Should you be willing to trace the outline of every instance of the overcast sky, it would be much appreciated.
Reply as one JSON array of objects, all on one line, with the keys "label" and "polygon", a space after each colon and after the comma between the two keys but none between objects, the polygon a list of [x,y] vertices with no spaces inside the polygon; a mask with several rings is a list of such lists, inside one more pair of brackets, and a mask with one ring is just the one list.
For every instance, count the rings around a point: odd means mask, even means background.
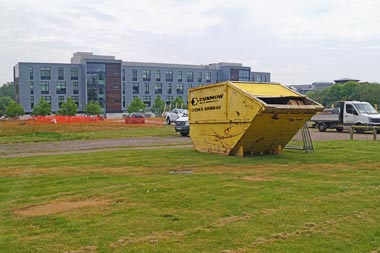
[{"label": "overcast sky", "polygon": [[19,62],[49,62],[69,63],[71,57],[74,52],[83,51],[104,55],[112,55],[121,60],[132,61],[195,64],[205,64],[217,62],[238,62],[251,67],[253,71],[263,71],[271,73],[273,81],[288,85],[307,84],[317,81],[331,81],[338,78],[355,78],[365,81],[380,82],[380,0],[264,0],[91,0],[66,0],[62,1],[46,0],[0,0],[0,84],[13,80],[13,66]]}]

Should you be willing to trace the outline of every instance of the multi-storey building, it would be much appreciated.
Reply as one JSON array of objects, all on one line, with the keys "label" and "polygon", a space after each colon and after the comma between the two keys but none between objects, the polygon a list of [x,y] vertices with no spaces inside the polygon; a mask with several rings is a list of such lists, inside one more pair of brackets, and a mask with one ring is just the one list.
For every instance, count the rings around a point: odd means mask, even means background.
[{"label": "multi-storey building", "polygon": [[88,52],[78,52],[73,55],[70,64],[48,63],[39,63],[19,62],[14,68],[14,77],[16,100],[24,109],[28,113],[32,112],[34,105],[42,98],[52,105],[52,112],[57,112],[62,104],[70,96],[78,106],[78,111],[83,111],[88,101],[98,101],[105,113],[117,113],[125,111],[132,100],[136,95],[146,104],[147,108],[151,107],[158,95],[169,105],[177,96],[187,102],[187,89],[228,80],[239,81],[270,82],[270,73],[262,72],[252,72],[251,68],[238,63],[216,63],[205,65],[193,65],[154,63],[131,62],[125,62],[118,60],[113,56],[106,56],[94,55]]}]

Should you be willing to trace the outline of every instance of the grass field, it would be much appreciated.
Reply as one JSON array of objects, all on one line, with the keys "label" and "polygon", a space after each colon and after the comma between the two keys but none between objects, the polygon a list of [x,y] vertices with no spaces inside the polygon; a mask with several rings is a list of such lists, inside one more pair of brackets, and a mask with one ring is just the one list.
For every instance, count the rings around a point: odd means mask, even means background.
[{"label": "grass field", "polygon": [[75,140],[107,139],[123,138],[145,136],[166,136],[175,135],[175,133],[172,126],[163,125],[163,119],[156,119],[156,121],[152,120],[154,124],[134,125],[128,124],[118,121],[107,120],[94,123],[61,124],[42,124],[34,123],[31,121],[0,121],[0,144],[20,142],[31,142],[52,141]]},{"label": "grass field", "polygon": [[19,158],[0,158],[0,252],[222,252],[226,253],[239,252],[380,252],[380,176],[379,141],[323,141],[315,143],[316,153],[306,154],[300,151],[286,150],[279,156],[260,156],[241,158],[199,153],[189,148],[114,151],[68,155]]}]

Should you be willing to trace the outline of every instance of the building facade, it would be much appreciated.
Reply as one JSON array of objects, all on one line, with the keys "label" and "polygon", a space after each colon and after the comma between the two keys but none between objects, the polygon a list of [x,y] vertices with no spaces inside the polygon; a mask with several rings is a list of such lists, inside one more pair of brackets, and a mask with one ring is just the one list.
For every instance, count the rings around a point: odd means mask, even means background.
[{"label": "building facade", "polygon": [[70,64],[19,62],[14,68],[14,77],[16,100],[24,109],[28,113],[32,112],[34,105],[38,103],[41,98],[51,104],[53,113],[60,109],[61,104],[71,97],[78,106],[78,111],[81,112],[89,101],[98,101],[105,113],[117,113],[124,112],[135,96],[139,97],[149,109],[158,95],[169,105],[177,96],[187,102],[187,92],[189,88],[197,87],[228,80],[235,81],[270,82],[270,73],[264,72],[253,72],[251,68],[238,63],[216,63],[205,65],[168,64],[160,63],[125,62],[117,59],[113,56],[105,56],[95,55],[89,52],[78,52],[73,55]]}]

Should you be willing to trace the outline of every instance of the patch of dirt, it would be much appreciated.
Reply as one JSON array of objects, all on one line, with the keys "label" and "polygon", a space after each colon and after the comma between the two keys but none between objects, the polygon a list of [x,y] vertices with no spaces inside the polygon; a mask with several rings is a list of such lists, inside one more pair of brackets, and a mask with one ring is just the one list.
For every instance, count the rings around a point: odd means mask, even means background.
[{"label": "patch of dirt", "polygon": [[252,176],[246,176],[241,178],[244,180],[251,181],[255,182],[268,181],[274,180],[273,179],[275,178],[268,177]]},{"label": "patch of dirt", "polygon": [[119,238],[116,242],[112,243],[110,243],[110,247],[115,248],[119,247],[123,247],[127,245],[142,243],[146,243],[155,244],[162,240],[170,239],[170,238],[174,237],[183,236],[183,234],[179,232],[175,232],[170,230],[168,231],[159,232],[144,236],[140,237],[133,237],[127,236]]},{"label": "patch of dirt", "polygon": [[212,223],[207,225],[207,228],[220,227],[224,226],[228,224],[245,220],[251,218],[251,216],[249,215],[245,215],[243,216],[231,216],[220,219]]},{"label": "patch of dirt", "polygon": [[118,139],[83,140],[61,141],[34,142],[2,144],[0,146],[0,157],[24,157],[35,156],[50,155],[73,154],[81,153],[98,152],[110,150],[122,150],[130,148],[134,149],[171,148],[182,148],[191,147],[192,142],[190,138],[185,138],[178,136],[174,136],[170,137],[134,137]]},{"label": "patch of dirt", "polygon": [[[320,233],[324,233],[328,227],[329,230],[332,227],[338,226],[342,223],[349,222],[347,221],[361,219],[369,215],[369,211],[370,212],[374,213],[379,211],[371,208],[369,209],[365,209],[361,211],[356,211],[351,213],[345,216],[341,216],[328,220],[319,223],[311,222],[305,223],[304,226],[297,229],[293,231],[285,231],[277,233],[272,234],[267,237],[259,237],[248,246],[244,248],[239,249],[235,251],[233,250],[225,250],[225,252],[242,252],[251,251],[251,249],[256,249],[261,246],[275,243],[278,241],[282,241],[291,239],[296,238],[300,238],[308,236],[311,234]],[[375,252],[377,253],[377,251],[370,252],[372,253]]]},{"label": "patch of dirt", "polygon": [[50,202],[39,205],[34,205],[21,208],[14,211],[15,214],[28,217],[33,217],[37,216],[50,215],[56,214],[82,208],[95,207],[106,206],[111,204],[112,201],[106,200],[88,199],[90,200],[76,201],[60,201]]},{"label": "patch of dirt", "polygon": [[98,252],[97,247],[95,246],[84,246],[80,248],[81,249],[75,250],[66,251],[63,253],[94,253]]}]

